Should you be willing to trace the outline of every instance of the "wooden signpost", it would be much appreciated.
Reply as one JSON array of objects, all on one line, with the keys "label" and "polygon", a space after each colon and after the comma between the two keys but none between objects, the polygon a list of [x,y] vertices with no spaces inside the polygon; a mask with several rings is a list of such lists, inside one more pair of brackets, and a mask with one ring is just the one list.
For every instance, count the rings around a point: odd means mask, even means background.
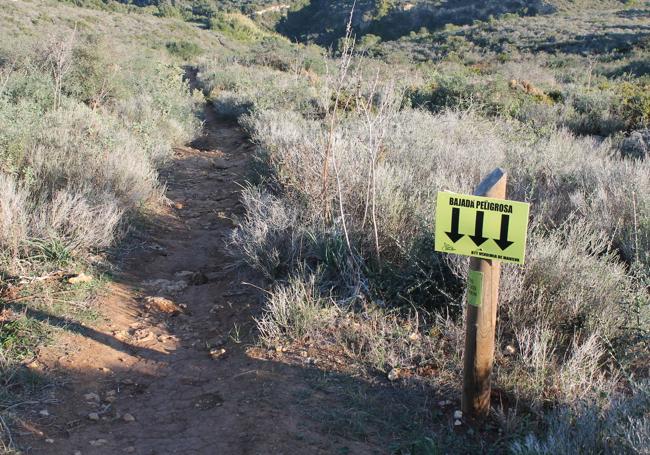
[{"label": "wooden signpost", "polygon": [[482,417],[488,414],[490,407],[490,379],[493,363],[501,261],[523,264],[528,220],[529,204],[505,200],[507,173],[498,167],[480,183],[473,196],[444,192],[438,193],[436,220],[435,250],[444,252],[471,256],[468,275],[464,364],[462,410],[465,415]]}]

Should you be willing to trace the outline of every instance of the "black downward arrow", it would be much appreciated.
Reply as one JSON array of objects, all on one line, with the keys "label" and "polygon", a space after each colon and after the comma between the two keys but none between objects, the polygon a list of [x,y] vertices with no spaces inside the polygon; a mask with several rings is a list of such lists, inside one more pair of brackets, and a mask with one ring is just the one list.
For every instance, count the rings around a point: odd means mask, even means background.
[{"label": "black downward arrow", "polygon": [[513,244],[514,242],[508,240],[509,222],[509,215],[505,214],[502,214],[501,223],[500,234],[500,238],[494,242],[503,250],[506,250],[509,246]]},{"label": "black downward arrow", "polygon": [[476,244],[477,248],[489,239],[483,236],[483,232],[484,212],[480,211],[477,211],[476,214],[475,231],[474,235],[470,236],[471,240]]},{"label": "black downward arrow", "polygon": [[459,233],[459,224],[460,208],[452,208],[451,232],[446,232],[447,236],[455,243],[465,235]]}]

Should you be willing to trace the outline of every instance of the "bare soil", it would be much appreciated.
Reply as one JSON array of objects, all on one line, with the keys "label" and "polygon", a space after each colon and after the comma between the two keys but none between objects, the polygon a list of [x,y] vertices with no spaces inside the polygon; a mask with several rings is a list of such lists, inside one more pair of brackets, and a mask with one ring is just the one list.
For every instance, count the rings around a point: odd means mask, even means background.
[{"label": "bare soil", "polygon": [[[132,250],[120,258],[119,271],[97,306],[105,321],[92,326],[69,325],[53,346],[42,349],[32,367],[37,373],[58,379],[48,398],[27,410],[15,436],[26,454],[252,454],[383,453],[388,451],[365,429],[353,434],[346,430],[355,414],[343,413],[339,427],[323,417],[331,409],[348,409],[344,394],[337,393],[343,383],[310,365],[309,360],[284,362],[281,353],[274,353],[274,360],[256,346],[254,317],[260,314],[263,281],[251,271],[236,266],[236,260],[227,252],[227,241],[236,217],[244,214],[238,197],[249,170],[252,147],[238,126],[222,122],[206,106],[204,134],[193,145],[176,149],[173,161],[161,174],[171,204],[131,235]],[[360,380],[347,377],[345,385],[366,388]]]}]

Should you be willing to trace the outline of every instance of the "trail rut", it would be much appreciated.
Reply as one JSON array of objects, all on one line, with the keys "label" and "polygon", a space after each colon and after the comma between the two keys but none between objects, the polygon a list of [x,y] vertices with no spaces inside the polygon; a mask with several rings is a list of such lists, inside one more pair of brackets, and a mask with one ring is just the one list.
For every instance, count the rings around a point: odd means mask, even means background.
[{"label": "trail rut", "polygon": [[[204,134],[190,146],[177,148],[172,163],[160,173],[171,205],[138,230],[133,242],[139,246],[123,257],[114,282],[97,305],[108,322],[61,335],[58,345],[42,350],[37,361],[39,371],[62,379],[63,385],[53,388],[48,404],[39,406],[26,416],[19,440],[27,453],[76,454],[251,454],[378,453],[368,442],[348,441],[324,429],[305,402],[326,408],[334,397],[313,388],[306,377],[320,374],[308,368],[265,360],[255,357],[255,316],[261,313],[260,291],[246,283],[262,286],[263,282],[252,271],[235,267],[234,260],[226,251],[226,241],[234,226],[233,219],[244,212],[238,200],[250,163],[252,147],[238,126],[217,120],[211,108],[206,105]],[[178,305],[171,310],[145,297],[163,297]],[[48,415],[37,414],[45,407]]]}]

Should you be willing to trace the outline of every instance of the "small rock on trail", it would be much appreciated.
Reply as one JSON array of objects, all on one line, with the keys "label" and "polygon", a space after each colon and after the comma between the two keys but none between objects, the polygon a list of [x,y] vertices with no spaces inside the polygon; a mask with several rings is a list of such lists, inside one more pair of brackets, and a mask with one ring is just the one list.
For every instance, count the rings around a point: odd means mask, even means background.
[{"label": "small rock on trail", "polygon": [[93,277],[82,272],[75,276],[68,278],[68,283],[71,284],[89,283],[89,282],[93,281]]},{"label": "small rock on trail", "polygon": [[146,306],[146,308],[151,311],[152,310],[164,313],[171,315],[177,315],[181,313],[182,309],[175,303],[169,299],[163,297],[155,296],[148,296],[144,299]]},{"label": "small rock on trail", "polygon": [[168,294],[176,294],[181,292],[188,287],[188,283],[183,280],[179,280],[157,279],[155,280],[150,280],[143,283],[144,286],[151,288],[161,293]]}]

